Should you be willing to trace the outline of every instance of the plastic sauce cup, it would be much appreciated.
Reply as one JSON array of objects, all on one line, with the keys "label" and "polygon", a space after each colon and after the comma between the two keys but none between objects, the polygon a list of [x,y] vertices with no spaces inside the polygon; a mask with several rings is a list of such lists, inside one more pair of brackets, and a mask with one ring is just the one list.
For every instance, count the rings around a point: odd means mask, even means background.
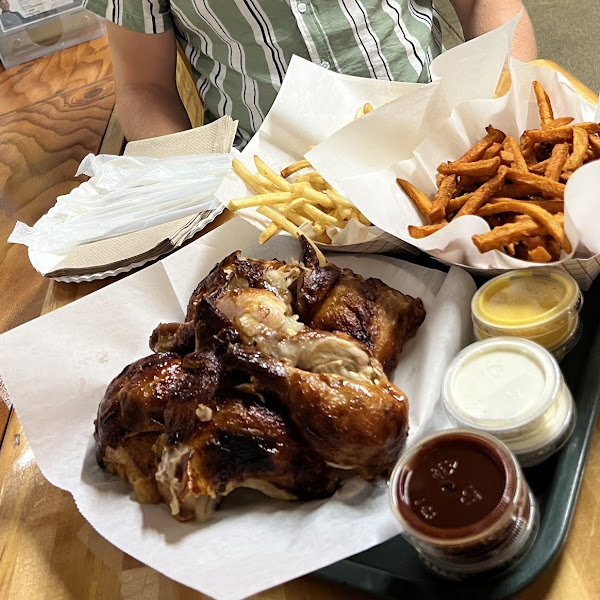
[{"label": "plastic sauce cup", "polygon": [[442,402],[449,417],[456,425],[491,434],[503,441],[516,455],[522,466],[532,466],[541,462],[557,451],[566,443],[574,428],[576,416],[575,404],[555,358],[545,349],[532,341],[516,338],[499,337],[477,342],[467,347],[455,357],[447,370],[442,387]]},{"label": "plastic sauce cup", "polygon": [[525,338],[534,341],[548,349],[559,361],[576,344],[581,333],[579,314],[583,301],[582,295],[575,280],[562,270],[545,268],[528,268],[506,273],[492,279],[482,286],[473,297],[471,308],[475,336],[479,340],[500,336],[509,336]]},{"label": "plastic sauce cup", "polygon": [[429,436],[405,453],[395,467],[390,481],[389,494],[392,508],[403,528],[403,536],[415,548],[426,565],[436,572],[448,578],[458,579],[509,568],[525,555],[534,542],[539,524],[538,508],[515,457],[503,443],[491,436],[467,430],[448,430]]}]

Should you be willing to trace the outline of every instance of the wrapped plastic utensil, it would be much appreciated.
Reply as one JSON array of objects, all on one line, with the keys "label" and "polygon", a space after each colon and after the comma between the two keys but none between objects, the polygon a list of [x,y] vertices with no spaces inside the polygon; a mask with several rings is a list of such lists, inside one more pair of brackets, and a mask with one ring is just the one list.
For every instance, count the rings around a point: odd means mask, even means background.
[{"label": "wrapped plastic utensil", "polygon": [[79,245],[136,231],[218,207],[214,194],[230,167],[232,156],[228,154],[195,155],[160,158],[96,155],[89,154],[81,163],[76,175],[86,174],[91,178],[66,195],[58,197],[55,205],[32,228],[18,221],[8,241],[14,243],[21,243],[35,250],[46,252],[66,251]]}]

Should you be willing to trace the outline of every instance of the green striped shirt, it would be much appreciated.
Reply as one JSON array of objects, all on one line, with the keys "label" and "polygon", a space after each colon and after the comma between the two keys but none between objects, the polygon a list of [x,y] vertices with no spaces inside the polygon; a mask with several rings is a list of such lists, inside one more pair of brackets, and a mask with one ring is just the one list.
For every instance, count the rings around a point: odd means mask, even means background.
[{"label": "green striped shirt", "polygon": [[176,36],[192,65],[198,90],[205,103],[207,122],[226,114],[239,121],[238,147],[243,146],[260,126],[276,96],[292,55],[296,54],[326,68],[342,73],[371,78],[416,82],[428,82],[430,62],[441,52],[441,30],[431,0],[359,0],[88,0],[87,8],[113,22],[138,32],[159,33],[175,26]]}]

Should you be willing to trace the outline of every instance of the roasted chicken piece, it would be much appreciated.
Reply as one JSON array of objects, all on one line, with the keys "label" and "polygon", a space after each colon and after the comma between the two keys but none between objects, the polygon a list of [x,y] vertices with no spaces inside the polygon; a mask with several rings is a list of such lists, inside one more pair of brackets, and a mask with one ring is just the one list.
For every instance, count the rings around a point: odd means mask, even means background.
[{"label": "roasted chicken piece", "polygon": [[164,412],[173,390],[179,387],[183,374],[181,357],[175,354],[159,353],[141,359],[126,367],[109,385],[99,406],[95,427],[96,455],[98,463],[131,484],[139,503],[158,503],[161,499],[154,476],[158,462],[153,447],[158,438],[164,431]]},{"label": "roasted chicken piece", "polygon": [[[288,360],[277,360],[243,345],[232,345],[226,358],[228,367],[234,371],[241,371],[249,376],[257,391],[275,395],[287,408],[292,421],[296,424],[307,442],[329,465],[344,469],[353,469],[365,479],[371,480],[380,475],[388,475],[393,467],[404,444],[408,431],[408,403],[404,394],[387,380],[380,369],[382,379],[378,379],[369,366],[366,370],[367,375],[362,375],[360,370],[352,372],[352,377],[345,376],[330,372],[313,372],[291,366]],[[343,368],[346,373],[349,364],[347,360]],[[322,334],[334,337],[341,334]]]},{"label": "roasted chicken piece", "polygon": [[205,352],[181,357],[175,354],[155,354],[131,364],[110,384],[99,408],[95,434],[98,463],[131,483],[139,501],[149,503],[165,502],[176,517],[183,520],[195,517],[202,520],[211,514],[221,497],[238,487],[256,488],[275,498],[296,499],[324,498],[334,493],[337,482],[335,471],[326,465],[322,458],[308,446],[294,425],[265,402],[265,397],[236,390],[237,380],[229,375],[224,382],[220,360],[213,352]]},{"label": "roasted chicken piece", "polygon": [[173,323],[160,324],[153,332],[150,339],[150,348],[157,352],[172,351],[183,355],[196,350],[204,350],[203,339],[196,345],[195,329],[198,318],[198,308],[204,298],[216,299],[228,291],[243,288],[255,288],[269,290],[285,303],[291,312],[294,299],[296,281],[300,273],[299,266],[280,261],[255,259],[243,257],[240,251],[236,251],[217,264],[199,284],[192,294],[187,307],[185,324]]},{"label": "roasted chicken piece", "polygon": [[301,262],[305,265],[297,283],[297,312],[301,321],[308,326],[319,330],[344,332],[367,346],[381,363],[388,375],[396,368],[405,341],[414,335],[426,314],[421,299],[405,295],[374,278],[365,279],[348,269],[341,269],[331,264],[320,267],[313,248],[302,239],[303,248]]},{"label": "roasted chicken piece", "polygon": [[329,497],[336,490],[338,478],[335,470],[328,466],[320,456],[308,446],[296,428],[255,394],[232,391],[214,403],[196,405],[196,416],[200,422],[184,441],[163,447],[156,475],[161,496],[170,507],[172,514],[183,521],[194,517],[200,521],[206,517],[207,509],[213,508],[220,499],[239,487],[256,489],[271,497],[287,500],[307,500]]}]

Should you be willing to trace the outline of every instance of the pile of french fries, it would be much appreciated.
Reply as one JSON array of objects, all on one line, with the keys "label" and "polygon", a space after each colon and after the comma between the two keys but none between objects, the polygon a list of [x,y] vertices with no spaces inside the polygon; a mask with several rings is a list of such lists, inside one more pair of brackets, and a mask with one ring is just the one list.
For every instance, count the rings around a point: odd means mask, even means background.
[{"label": "pile of french fries", "polygon": [[587,162],[600,158],[600,124],[591,122],[572,124],[573,117],[555,118],[549,97],[540,82],[533,82],[541,124],[539,129],[525,131],[519,141],[490,125],[486,129],[487,135],[455,161],[443,163],[438,167],[437,184],[438,190],[433,200],[407,181],[397,178],[397,183],[411,200],[426,222],[423,226],[409,226],[409,234],[415,238],[425,237],[441,229],[451,221],[466,215],[476,215],[484,218],[490,226],[490,232],[473,236],[472,240],[481,253],[497,249],[522,260],[543,263],[559,260],[562,251],[570,254],[572,246],[564,231],[564,184],[578,167]]},{"label": "pile of french fries", "polygon": [[[280,231],[285,231],[297,238],[301,235],[306,235],[299,229],[306,223],[312,232],[315,241],[324,244],[330,244],[332,240],[327,231],[328,226],[335,226],[343,229],[352,218],[366,226],[371,226],[370,221],[348,200],[329,185],[319,173],[315,171],[307,160],[299,160],[287,166],[277,173],[262,161],[258,156],[253,156],[257,172],[252,174],[240,160],[234,158],[232,165],[234,171],[257,195],[231,200],[227,206],[233,213],[241,209],[256,208],[257,212],[268,218],[271,222],[259,236],[259,243],[263,244]],[[295,174],[293,182],[288,179]]]}]

